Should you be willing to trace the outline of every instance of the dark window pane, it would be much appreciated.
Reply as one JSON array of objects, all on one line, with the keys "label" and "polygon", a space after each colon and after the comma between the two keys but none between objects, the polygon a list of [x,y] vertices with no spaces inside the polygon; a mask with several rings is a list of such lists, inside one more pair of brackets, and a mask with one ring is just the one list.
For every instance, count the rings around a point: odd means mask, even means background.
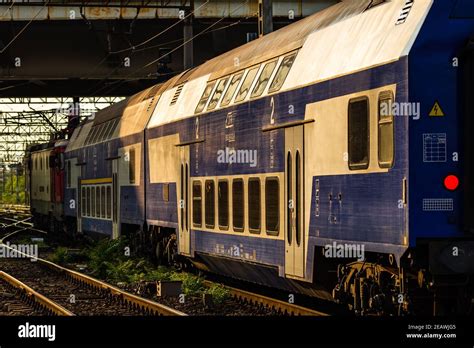
[{"label": "dark window pane", "polygon": [[102,186],[101,189],[101,218],[105,218],[106,216],[106,199],[105,186]]},{"label": "dark window pane", "polygon": [[188,164],[186,164],[185,167],[185,216],[185,222],[186,230],[188,230],[189,226],[189,181],[188,183],[189,177],[189,171]]},{"label": "dark window pane", "polygon": [[183,164],[181,164],[180,171],[180,199],[179,203],[180,209],[180,224],[182,230],[184,227],[184,213],[185,215],[184,208],[184,183],[184,168]]},{"label": "dark window pane", "polygon": [[242,179],[238,179],[233,181],[232,187],[233,215],[233,223],[234,231],[243,231],[244,227],[244,187]]},{"label": "dark window pane", "polygon": [[358,100],[350,102],[349,107],[348,131],[349,133],[348,138],[349,142],[348,146],[349,150],[349,166],[351,170],[362,169],[367,169],[369,165],[369,112],[368,99]]},{"label": "dark window pane", "polygon": [[86,214],[87,216],[91,216],[91,211],[90,206],[91,208],[90,199],[91,201],[90,197],[91,199],[90,187],[87,187],[87,191],[86,206],[87,204]]},{"label": "dark window pane", "polygon": [[295,194],[296,214],[295,228],[296,232],[296,242],[298,246],[300,246],[301,240],[301,227],[302,223],[301,218],[301,208],[302,204],[301,185],[302,178],[301,177],[301,160],[299,151],[297,150],[295,160],[295,170],[296,190]]},{"label": "dark window pane", "polygon": [[110,219],[111,217],[112,200],[111,187],[112,186],[107,186],[107,218]]},{"label": "dark window pane", "polygon": [[203,94],[199,102],[195,111],[195,113],[199,113],[203,111],[210,96],[215,84],[215,82],[212,82],[207,85]]},{"label": "dark window pane", "polygon": [[266,64],[261,73],[258,79],[258,81],[255,87],[252,92],[251,97],[254,98],[262,95],[276,66],[277,62],[277,60],[276,60]]},{"label": "dark window pane", "polygon": [[236,103],[241,101],[245,99],[248,94],[249,91],[257,73],[259,69],[259,67],[255,67],[255,68],[250,69],[247,74],[243,83],[242,84],[235,100]]},{"label": "dark window pane", "polygon": [[205,223],[207,228],[214,228],[215,226],[215,192],[214,181],[209,180],[205,182]]},{"label": "dark window pane", "polygon": [[95,195],[95,187],[92,187],[91,190],[91,198],[90,196],[91,202],[91,216],[94,217],[96,216]]},{"label": "dark window pane", "polygon": [[289,245],[293,244],[292,243],[292,215],[293,207],[294,203],[292,202],[293,198],[292,187],[292,156],[290,152],[288,152],[287,157],[287,201],[285,202],[286,206],[287,214],[287,240]]},{"label": "dark window pane", "polygon": [[288,75],[291,68],[296,57],[296,53],[294,53],[284,58],[271,84],[269,89],[269,93],[275,92],[281,89]]},{"label": "dark window pane", "polygon": [[243,76],[243,72],[242,72],[235,75],[234,75],[226,92],[221,103],[221,106],[227,106],[231,101]]},{"label": "dark window pane", "polygon": [[378,146],[379,166],[382,168],[390,168],[393,166],[394,156],[394,128],[392,108],[393,102],[393,96],[391,92],[384,92],[381,96],[379,102],[379,115],[378,138]]},{"label": "dark window pane", "polygon": [[134,184],[136,180],[136,172],[135,165],[136,157],[135,148],[130,148],[129,153],[129,176],[130,184]]},{"label": "dark window pane", "polygon": [[229,226],[229,190],[227,181],[219,181],[218,186],[218,207],[219,227],[222,229],[227,230]]},{"label": "dark window pane", "polygon": [[82,194],[81,207],[81,215],[84,216],[86,215],[86,188],[82,187],[81,190]]},{"label": "dark window pane", "polygon": [[261,198],[260,179],[250,179],[248,186],[248,196],[249,204],[248,202],[249,214],[249,230],[252,232],[259,233],[261,226]]},{"label": "dark window pane", "polygon": [[267,178],[265,185],[265,205],[266,209],[265,213],[266,217],[266,226],[267,234],[275,235],[279,235],[279,182],[277,178]]},{"label": "dark window pane", "polygon": [[95,195],[96,202],[95,204],[96,208],[96,212],[95,216],[98,217],[100,217],[101,212],[100,211],[100,187],[97,187],[96,190],[96,197]]},{"label": "dark window pane", "polygon": [[202,194],[201,183],[199,182],[194,182],[193,185],[193,222],[194,226],[199,227],[201,227],[202,223]]},{"label": "dark window pane", "polygon": [[225,78],[220,80],[207,107],[208,110],[214,110],[217,105],[223,93],[224,89],[227,84],[229,78]]},{"label": "dark window pane", "polygon": [[72,181],[71,179],[72,175],[71,168],[71,161],[67,161],[67,174],[66,172],[67,178],[67,187],[70,188],[71,186]]}]

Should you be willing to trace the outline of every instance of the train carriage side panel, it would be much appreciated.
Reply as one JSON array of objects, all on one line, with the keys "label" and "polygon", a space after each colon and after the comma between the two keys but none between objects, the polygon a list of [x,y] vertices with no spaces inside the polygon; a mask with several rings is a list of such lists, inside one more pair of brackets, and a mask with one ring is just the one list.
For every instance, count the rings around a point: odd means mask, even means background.
[{"label": "train carriage side panel", "polygon": [[[259,234],[249,233],[246,222],[243,234],[234,231],[220,230],[215,224],[211,228],[205,227],[206,210],[204,193],[214,191],[212,183],[207,187],[206,181],[214,181],[214,188],[220,181],[241,177],[246,184],[250,177],[284,175],[286,131],[261,132],[265,128],[270,126],[286,128],[285,123],[309,121],[314,117],[314,124],[305,125],[306,137],[307,182],[305,191],[304,260],[306,270],[300,278],[311,282],[314,245],[322,246],[329,241],[364,243],[369,251],[396,254],[399,258],[407,247],[406,206],[400,203],[403,197],[403,180],[407,174],[407,121],[402,119],[394,121],[397,160],[394,169],[379,168],[377,158],[377,109],[379,94],[390,91],[399,103],[407,100],[408,69],[406,56],[432,3],[428,1],[417,1],[404,25],[396,25],[405,1],[393,1],[368,9],[371,2],[343,2],[295,25],[219,57],[196,69],[195,78],[183,84],[181,95],[187,97],[186,106],[174,107],[168,106],[179,86],[169,89],[156,109],[147,129],[147,143],[178,142],[189,147],[191,182],[198,181],[201,185],[197,199],[202,205],[202,211],[198,215],[202,221],[191,228],[191,245],[197,253],[219,258],[270,266],[281,276],[286,275],[284,219],[278,237],[267,236],[263,231]],[[254,100],[247,99],[220,110],[195,114],[194,109],[207,86],[216,86],[219,79],[261,63],[296,50],[300,49],[280,92]],[[357,174],[350,172],[344,159],[344,150],[338,158],[324,158],[325,163],[314,163],[325,149],[312,149],[323,127],[330,127],[329,115],[320,115],[321,108],[337,107],[336,123],[342,127],[342,138],[332,139],[338,149],[347,143],[347,105],[350,97],[370,93],[372,140],[370,169]],[[245,148],[258,151],[258,164],[254,166],[218,162],[218,152],[227,148]],[[338,213],[344,225],[327,223],[333,217],[327,201],[331,193],[337,198],[344,185],[343,210]],[[281,42],[286,36],[296,39],[284,52],[262,52],[269,42]],[[318,179],[325,180],[323,190],[328,197],[321,198],[322,217],[313,214],[316,210],[315,184]],[[173,213],[168,215],[172,226],[180,225],[179,192],[177,187]],[[150,176],[164,163],[150,157]],[[179,168],[175,165],[173,185],[180,185]],[[375,180],[378,190],[364,191],[363,187]],[[236,57],[242,62],[242,66],[231,67]],[[284,198],[280,204],[281,216],[285,217]],[[247,56],[250,46],[259,44],[252,51],[252,59]],[[255,49],[262,51],[261,56],[255,55]],[[231,128],[227,123],[229,119],[234,120]],[[174,141],[163,139],[175,135]],[[364,207],[365,214],[360,214],[360,207]],[[343,172],[334,169],[344,166]],[[234,134],[226,134],[233,127]],[[365,229],[360,233],[361,221]],[[189,201],[194,205],[195,196]],[[339,35],[351,31],[351,35]],[[172,143],[166,145],[172,151]],[[264,69],[261,65],[257,75]],[[215,261],[213,267],[220,267]],[[386,203],[389,208],[381,208]]]},{"label": "train carriage side panel", "polygon": [[[464,114],[463,106],[467,100],[472,100],[472,96],[466,94],[463,78],[467,66],[473,62],[462,54],[474,32],[474,7],[470,1],[436,1],[413,47],[409,62],[410,78],[410,101],[420,104],[421,115],[419,119],[410,119],[410,245],[425,247],[430,259],[430,269],[436,273],[455,273],[474,272],[473,252],[473,236],[467,232],[472,226],[466,225],[465,214],[473,216],[471,211],[463,209],[464,203],[466,208],[470,206],[471,197],[466,196],[472,178],[465,175],[466,163],[471,160],[472,152],[464,147],[472,136],[472,123],[470,129],[466,129],[466,120],[471,118],[471,114]],[[460,257],[453,255],[454,247],[458,248]]]}]

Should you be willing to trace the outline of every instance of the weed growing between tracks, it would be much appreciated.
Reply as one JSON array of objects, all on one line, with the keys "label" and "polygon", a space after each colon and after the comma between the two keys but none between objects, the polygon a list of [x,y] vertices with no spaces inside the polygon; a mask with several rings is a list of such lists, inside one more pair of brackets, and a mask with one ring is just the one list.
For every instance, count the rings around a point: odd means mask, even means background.
[{"label": "weed growing between tracks", "polygon": [[77,254],[71,253],[65,247],[59,247],[47,258],[52,262],[67,266],[67,264],[81,262],[86,263],[85,271],[92,276],[120,286],[128,286],[160,281],[181,281],[183,295],[194,297],[200,297],[204,294],[208,294],[212,296],[213,302],[218,305],[223,303],[230,298],[230,292],[220,285],[214,283],[211,287],[204,286],[204,278],[200,275],[196,275],[183,272],[179,272],[171,268],[160,266],[156,266],[151,262],[143,258],[133,256],[129,256],[124,252],[129,244],[125,237],[115,240],[110,240],[106,239],[99,241],[94,245]]}]

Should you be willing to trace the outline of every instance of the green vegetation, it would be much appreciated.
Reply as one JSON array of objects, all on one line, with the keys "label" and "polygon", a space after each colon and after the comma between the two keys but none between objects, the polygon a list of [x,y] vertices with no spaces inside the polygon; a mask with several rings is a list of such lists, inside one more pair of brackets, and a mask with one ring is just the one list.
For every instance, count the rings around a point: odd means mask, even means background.
[{"label": "green vegetation", "polygon": [[64,265],[69,262],[71,261],[71,257],[69,253],[68,254],[68,249],[64,247],[58,247],[54,252],[48,256],[48,260],[54,263],[56,263],[60,265]]},{"label": "green vegetation", "polygon": [[[13,171],[13,177],[9,172],[5,172],[5,180],[4,187],[0,180],[0,203],[7,204],[21,204],[25,203],[25,175],[18,176],[18,180]],[[16,191],[18,188],[18,198]],[[0,175],[1,178],[1,172]]]},{"label": "green vegetation", "polygon": [[200,296],[205,293],[212,294],[214,303],[221,304],[230,296],[228,291],[221,285],[214,284],[209,288],[204,285],[204,279],[201,275],[179,272],[163,266],[156,267],[150,262],[142,258],[127,256],[125,252],[128,242],[125,238],[115,240],[103,239],[85,252],[88,260],[88,267],[93,276],[115,283],[120,282],[130,284],[145,281],[182,281],[183,293],[189,296]]},{"label": "green vegetation", "polygon": [[110,269],[112,265],[116,265],[129,259],[125,254],[125,249],[127,245],[126,238],[113,240],[105,239],[101,240],[85,251],[85,255],[87,256],[89,268],[94,276],[104,279],[107,278],[109,273],[114,273]]},{"label": "green vegetation", "polygon": [[206,288],[206,293],[211,294],[213,299],[213,302],[218,305],[224,303],[225,301],[226,300],[230,298],[230,293],[223,285],[219,284],[212,284],[207,290]]}]

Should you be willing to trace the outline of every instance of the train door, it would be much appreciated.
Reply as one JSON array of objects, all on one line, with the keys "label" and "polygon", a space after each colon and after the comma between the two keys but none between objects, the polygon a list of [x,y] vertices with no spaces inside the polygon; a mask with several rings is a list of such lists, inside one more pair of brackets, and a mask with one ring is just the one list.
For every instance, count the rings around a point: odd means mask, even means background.
[{"label": "train door", "polygon": [[180,254],[190,255],[190,224],[188,207],[190,206],[189,201],[189,187],[190,183],[189,176],[189,146],[183,146],[179,148],[180,153],[179,170],[178,196],[178,214],[179,236],[178,241]]},{"label": "train door", "polygon": [[285,211],[285,275],[291,277],[303,278],[305,274],[305,268],[304,209],[304,129],[302,125],[295,127],[285,129],[285,200],[286,204]]},{"label": "train door", "polygon": [[119,215],[120,209],[120,188],[118,178],[118,173],[119,159],[113,159],[112,162],[112,238],[115,239],[119,238],[120,234],[120,213]]},{"label": "train door", "polygon": [[[77,180],[76,200],[77,204],[77,231],[78,233],[82,233],[82,221],[83,207],[85,203],[85,189],[84,191],[81,184],[81,180],[80,176],[77,176],[76,180]],[[72,170],[70,170],[68,174],[68,175],[72,175]]]}]

